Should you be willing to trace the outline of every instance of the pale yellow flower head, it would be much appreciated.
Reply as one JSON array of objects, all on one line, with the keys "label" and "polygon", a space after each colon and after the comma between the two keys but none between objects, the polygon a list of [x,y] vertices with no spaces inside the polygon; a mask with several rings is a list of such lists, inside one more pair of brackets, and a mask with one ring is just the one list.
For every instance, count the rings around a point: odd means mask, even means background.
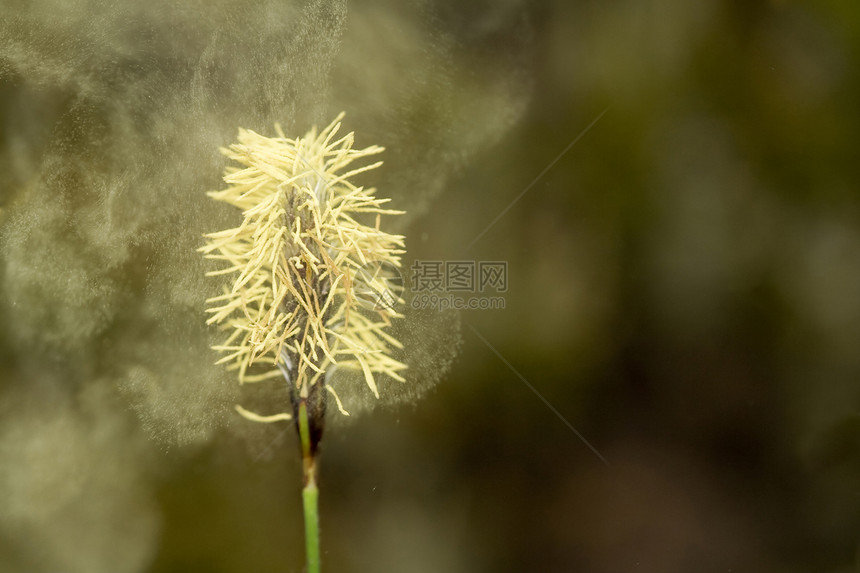
[{"label": "pale yellow flower head", "polygon": [[[305,398],[322,384],[333,395],[341,412],[346,413],[339,398],[325,381],[336,367],[361,371],[370,390],[379,397],[376,375],[383,374],[400,382],[405,365],[391,357],[391,349],[402,345],[387,331],[392,318],[399,317],[393,305],[361,306],[355,294],[361,290],[385,292],[384,277],[365,272],[369,264],[399,267],[405,237],[387,233],[380,228],[382,215],[402,214],[382,207],[387,200],[374,197],[374,189],[354,186],[351,177],[379,166],[382,162],[347,169],[354,162],[384,151],[379,146],[353,150],[353,133],[336,139],[343,113],[318,134],[315,128],[299,139],[288,139],[276,125],[277,138],[269,138],[241,128],[237,143],[220,151],[239,165],[227,167],[224,178],[228,188],[207,195],[241,209],[245,218],[239,227],[205,235],[207,243],[200,250],[209,258],[224,262],[224,267],[206,274],[231,277],[222,294],[207,300],[208,324],[219,323],[227,333],[225,342],[212,347],[225,355],[218,361],[237,371],[240,384],[285,376],[295,396]],[[237,406],[238,412],[259,422],[290,418],[289,414],[260,416]]]}]

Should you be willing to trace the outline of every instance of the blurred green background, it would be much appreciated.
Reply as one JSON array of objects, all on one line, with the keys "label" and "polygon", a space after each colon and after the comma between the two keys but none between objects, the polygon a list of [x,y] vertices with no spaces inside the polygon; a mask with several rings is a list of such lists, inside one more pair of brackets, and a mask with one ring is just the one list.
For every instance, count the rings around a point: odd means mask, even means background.
[{"label": "blurred green background", "polygon": [[[533,1],[524,2],[353,3],[328,77],[333,105],[361,100],[351,112],[360,143],[384,142],[392,156],[379,190],[419,187],[394,198],[399,206],[421,205],[407,227],[409,260],[507,260],[509,285],[504,309],[463,311],[460,332],[445,332],[460,353],[445,378],[418,402],[376,410],[330,428],[323,442],[321,489],[323,568],[330,572],[517,572],[860,571],[860,18],[860,5],[852,1]],[[160,445],[142,431],[122,392],[90,400],[94,384],[78,383],[55,399],[81,413],[84,428],[109,408],[118,419],[80,447],[111,460],[54,466],[40,454],[51,441],[16,449],[30,434],[16,414],[43,409],[65,380],[111,380],[112,343],[143,329],[119,310],[81,347],[54,344],[47,319],[16,313],[11,230],[19,232],[51,128],[90,86],[123,84],[101,66],[74,86],[42,70],[5,43],[0,54],[2,155],[0,233],[6,249],[0,376],[4,417],[1,445],[0,571],[301,571],[303,558],[299,460],[295,436],[282,428],[216,429],[189,447]],[[361,51],[377,32],[384,43],[408,24],[434,33],[445,53],[393,108],[368,85],[357,83],[363,59],[380,94],[417,74],[411,59],[438,48],[433,42],[391,54]],[[149,275],[158,274],[160,239],[147,237],[132,245],[146,261],[135,267],[117,265],[104,280],[131,297],[154,296]],[[170,79],[185,72],[165,65],[141,25],[140,49],[109,53],[127,73]],[[33,511],[22,491],[41,499],[69,479],[80,483],[60,504]],[[119,486],[122,512],[80,510]],[[100,543],[56,540],[109,521]],[[192,247],[215,207],[205,205],[190,225]],[[140,556],[113,569],[97,556],[112,551]],[[210,159],[204,188],[218,185],[218,159]],[[413,163],[430,173],[439,163],[439,176],[409,180]],[[109,111],[105,116],[107,147],[126,132],[111,129]],[[132,106],[148,127],[149,102],[144,98]],[[165,207],[165,216],[178,233],[187,222]],[[224,126],[211,148],[230,140],[234,127]],[[605,459],[605,465],[566,424],[574,426]],[[60,570],[64,552],[78,552],[75,564]],[[158,28],[165,37],[182,38],[183,29]],[[202,309],[202,296],[194,296],[187,317]],[[185,340],[186,333],[171,331],[166,341]],[[33,216],[34,225],[66,222]],[[88,288],[98,289],[101,279],[86,275]],[[227,21],[242,22],[243,10],[235,9]],[[43,534],[61,549],[40,547]],[[79,128],[84,140],[97,118]],[[60,157],[72,157],[73,137]],[[135,484],[130,494],[113,480]]]}]

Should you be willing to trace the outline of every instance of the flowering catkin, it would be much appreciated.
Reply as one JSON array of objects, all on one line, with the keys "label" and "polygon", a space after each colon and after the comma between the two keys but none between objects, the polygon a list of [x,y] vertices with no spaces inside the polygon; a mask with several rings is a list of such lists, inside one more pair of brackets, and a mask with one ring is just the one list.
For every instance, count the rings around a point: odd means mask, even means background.
[{"label": "flowering catkin", "polygon": [[[360,271],[370,265],[399,266],[405,237],[380,230],[381,216],[403,213],[381,207],[387,200],[373,197],[374,189],[353,186],[349,178],[382,165],[382,161],[344,171],[352,162],[384,151],[379,145],[354,150],[352,132],[335,140],[343,113],[317,135],[316,127],[300,138],[288,139],[276,125],[278,137],[270,138],[240,128],[238,142],[220,151],[240,165],[227,167],[224,178],[228,188],[207,195],[243,210],[244,220],[239,227],[205,235],[207,242],[200,250],[206,257],[227,263],[225,267],[206,273],[211,276],[228,275],[233,279],[220,296],[207,299],[208,324],[219,323],[228,334],[224,343],[212,347],[225,355],[218,361],[237,371],[240,384],[285,376],[293,399],[305,397],[324,386],[334,397],[341,412],[347,413],[325,379],[337,368],[360,370],[371,392],[380,396],[375,374],[383,374],[402,382],[401,373],[407,366],[391,357],[390,350],[401,345],[387,330],[391,319],[401,316],[388,304],[369,309],[357,303],[356,288],[386,291],[384,283],[365,284],[369,281],[384,281],[384,277]],[[238,412],[258,422],[290,418],[289,413],[262,417],[237,406]]]}]

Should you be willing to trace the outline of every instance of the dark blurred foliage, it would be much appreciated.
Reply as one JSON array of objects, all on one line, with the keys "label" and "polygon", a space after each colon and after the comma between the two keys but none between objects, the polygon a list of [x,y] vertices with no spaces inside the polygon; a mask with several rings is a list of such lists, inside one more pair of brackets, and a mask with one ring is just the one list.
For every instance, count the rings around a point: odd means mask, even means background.
[{"label": "dark blurred foliage", "polygon": [[[323,565],[328,572],[521,572],[860,571],[860,135],[860,7],[854,1],[588,1],[536,0],[523,5],[441,2],[426,17],[450,32],[454,56],[467,77],[485,77],[514,57],[531,100],[520,122],[497,143],[465,162],[427,212],[406,230],[414,260],[507,260],[510,280],[504,310],[464,311],[461,355],[447,378],[417,404],[367,413],[349,424],[331,427],[323,442],[321,489]],[[226,432],[191,453],[161,452],[156,496],[162,524],[151,572],[300,571],[303,557],[297,445],[292,430],[266,428],[270,449],[249,445]],[[606,458],[605,465],[527,385],[531,385]],[[14,360],[0,338],[0,359]]]},{"label": "dark blurred foliage", "polygon": [[[852,3],[728,2],[651,2],[545,2],[531,5],[533,99],[524,119],[507,138],[468,167],[410,235],[427,241],[412,247],[416,258],[508,260],[511,280],[505,310],[464,312],[465,348],[451,378],[395,428],[415,427],[415,448],[440,462],[423,518],[446,529],[446,550],[469,555],[461,570],[510,571],[848,571],[857,569],[860,522],[860,308],[860,7]],[[607,467],[469,329],[472,325],[607,458]],[[470,32],[467,58],[506,42],[473,29],[477,9],[450,8],[450,17]],[[605,109],[606,113],[470,250],[467,246]],[[402,470],[403,480],[426,475],[424,455]]]}]

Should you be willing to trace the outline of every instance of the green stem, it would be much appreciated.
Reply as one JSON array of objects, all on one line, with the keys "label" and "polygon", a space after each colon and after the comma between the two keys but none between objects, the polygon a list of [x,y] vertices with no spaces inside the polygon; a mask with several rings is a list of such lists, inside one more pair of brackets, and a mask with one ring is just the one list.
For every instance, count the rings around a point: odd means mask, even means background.
[{"label": "green stem", "polygon": [[307,407],[306,401],[302,399],[299,405],[299,418],[298,422],[303,461],[304,485],[302,493],[304,514],[307,562],[308,566],[307,573],[320,573],[319,517],[318,512],[318,488],[316,482],[316,469],[314,456],[311,449]]},{"label": "green stem", "polygon": [[307,484],[303,490],[303,497],[306,537],[306,549],[308,565],[308,573],[320,573],[320,565],[319,527],[317,506],[318,500],[318,489],[315,482],[312,481]]}]

